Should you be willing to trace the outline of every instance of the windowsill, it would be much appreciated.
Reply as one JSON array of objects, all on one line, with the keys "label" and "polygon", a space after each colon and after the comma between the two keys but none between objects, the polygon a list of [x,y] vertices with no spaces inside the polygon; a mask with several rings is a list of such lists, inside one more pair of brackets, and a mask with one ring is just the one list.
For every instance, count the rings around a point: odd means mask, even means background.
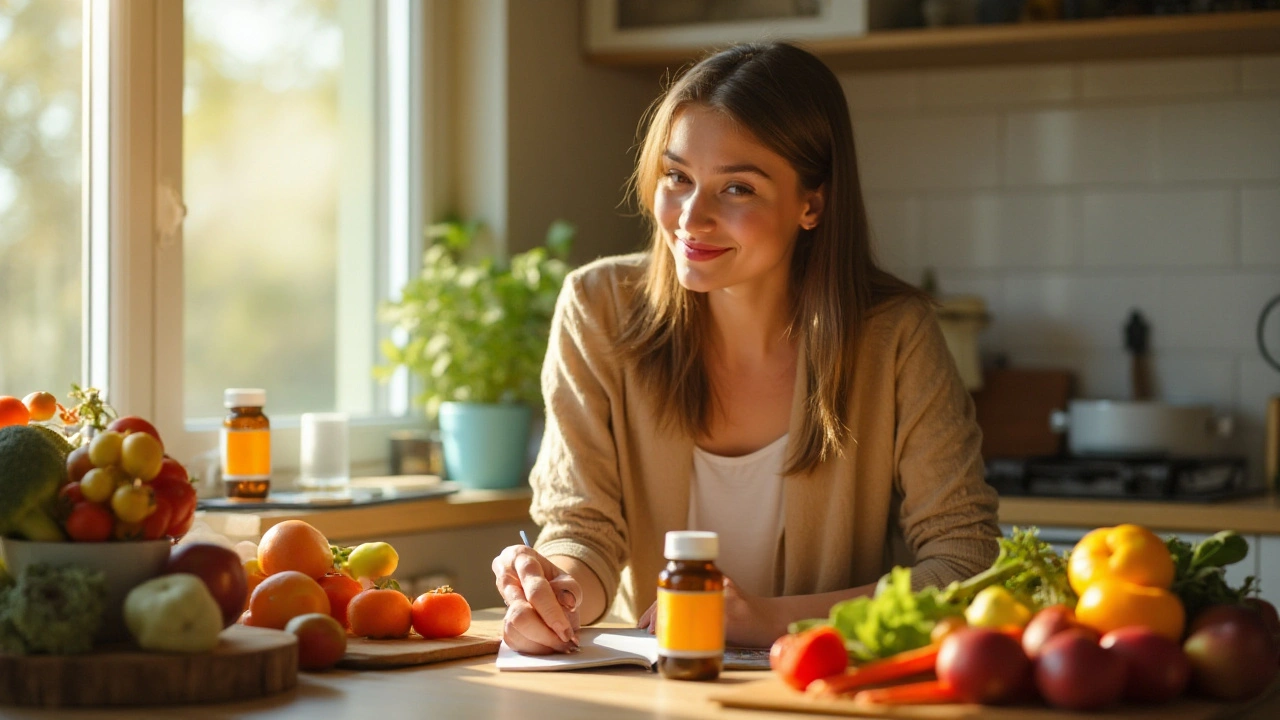
[{"label": "windowsill", "polygon": [[374,536],[383,537],[512,522],[528,521],[531,491],[526,487],[512,490],[463,490],[451,495],[363,507],[345,507],[311,510],[275,510],[254,512],[200,511],[196,521],[208,524],[211,531],[227,536],[234,541],[245,540],[257,541],[265,531],[275,524],[292,519],[303,520],[320,530],[330,542],[337,543],[366,539]]}]

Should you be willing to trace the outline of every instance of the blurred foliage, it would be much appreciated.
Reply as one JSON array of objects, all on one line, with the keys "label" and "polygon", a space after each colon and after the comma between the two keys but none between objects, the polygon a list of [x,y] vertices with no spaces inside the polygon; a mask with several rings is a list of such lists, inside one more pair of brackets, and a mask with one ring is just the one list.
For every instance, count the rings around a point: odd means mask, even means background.
[{"label": "blurred foliage", "polygon": [[81,377],[81,82],[81,0],[0,0],[0,394],[23,396],[32,391],[64,387],[67,380]]},{"label": "blurred foliage", "polygon": [[421,274],[404,286],[400,300],[383,305],[382,316],[408,335],[402,346],[386,340],[382,349],[391,366],[380,368],[378,374],[385,379],[401,364],[423,380],[425,391],[418,397],[433,420],[442,402],[450,401],[487,403],[518,402],[541,407],[540,374],[557,297],[569,268],[566,262],[576,231],[568,222],[556,221],[549,227],[544,245],[513,256],[508,263],[490,257],[470,258],[483,227],[480,223],[454,220],[433,225],[426,234],[432,242],[425,251]]}]

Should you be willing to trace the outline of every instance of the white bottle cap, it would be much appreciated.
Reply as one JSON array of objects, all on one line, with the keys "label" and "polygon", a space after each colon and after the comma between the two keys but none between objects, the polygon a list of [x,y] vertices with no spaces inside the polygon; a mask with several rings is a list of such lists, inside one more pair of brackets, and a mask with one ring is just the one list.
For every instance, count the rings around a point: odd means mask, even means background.
[{"label": "white bottle cap", "polygon": [[245,407],[265,407],[266,393],[265,389],[251,388],[229,388],[224,390],[224,408]]},{"label": "white bottle cap", "polygon": [[666,533],[665,540],[665,557],[672,560],[715,560],[718,556],[718,536],[716,532],[702,531],[671,531]]}]

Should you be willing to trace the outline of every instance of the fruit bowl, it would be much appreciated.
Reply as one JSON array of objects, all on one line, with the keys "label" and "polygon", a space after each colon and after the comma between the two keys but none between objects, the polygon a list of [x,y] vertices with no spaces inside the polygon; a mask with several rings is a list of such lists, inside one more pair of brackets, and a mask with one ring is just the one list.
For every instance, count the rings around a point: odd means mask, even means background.
[{"label": "fruit bowl", "polygon": [[107,591],[103,624],[95,640],[109,642],[129,639],[129,635],[123,619],[122,610],[125,597],[133,587],[160,574],[168,560],[172,543],[169,539],[94,543],[80,542],[42,542],[0,538],[0,554],[15,577],[29,565],[43,563],[56,566],[73,565],[104,572]]}]

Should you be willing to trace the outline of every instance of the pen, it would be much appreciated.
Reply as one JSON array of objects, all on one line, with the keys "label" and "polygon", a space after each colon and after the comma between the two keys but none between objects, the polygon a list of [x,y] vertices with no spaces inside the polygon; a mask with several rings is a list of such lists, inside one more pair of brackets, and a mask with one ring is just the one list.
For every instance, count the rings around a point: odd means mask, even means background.
[{"label": "pen", "polygon": [[[576,635],[571,635],[570,644],[571,644],[571,648],[570,652],[575,652],[579,651],[578,641]],[[518,531],[523,543],[526,547],[532,547],[532,546],[526,533],[523,529]]]}]

